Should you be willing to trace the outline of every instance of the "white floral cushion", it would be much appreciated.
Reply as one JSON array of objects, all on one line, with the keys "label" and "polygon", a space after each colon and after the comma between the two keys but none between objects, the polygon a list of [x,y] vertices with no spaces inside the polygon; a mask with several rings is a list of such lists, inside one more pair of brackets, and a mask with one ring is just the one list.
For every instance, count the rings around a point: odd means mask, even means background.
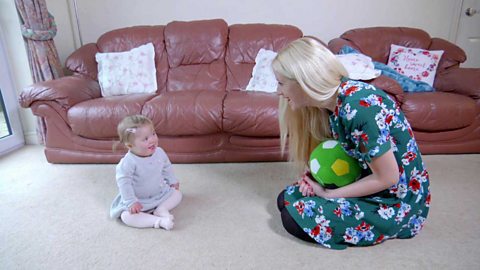
[{"label": "white floral cushion", "polygon": [[381,75],[381,71],[374,68],[373,62],[371,58],[363,54],[355,53],[350,53],[348,54],[344,54],[336,55],[337,59],[341,62],[347,71],[349,79],[360,80],[370,80],[376,78]]},{"label": "white floral cushion", "polygon": [[255,65],[252,72],[252,76],[246,88],[246,90],[262,91],[267,92],[276,92],[277,87],[278,83],[272,69],[271,64],[277,53],[270,50],[266,50],[262,48],[259,51],[255,59],[256,64]]},{"label": "white floral cushion", "polygon": [[102,96],[109,96],[122,95],[136,93],[154,93],[157,89],[155,61],[155,54],[152,42],[124,52],[102,53],[97,53],[95,57],[98,64],[98,79],[101,89]]},{"label": "white floral cushion", "polygon": [[397,72],[410,78],[417,81],[422,81],[427,83],[431,86],[433,86],[435,76],[439,61],[444,51],[442,50],[431,51],[422,49],[404,47],[392,44],[387,65],[392,68]]}]

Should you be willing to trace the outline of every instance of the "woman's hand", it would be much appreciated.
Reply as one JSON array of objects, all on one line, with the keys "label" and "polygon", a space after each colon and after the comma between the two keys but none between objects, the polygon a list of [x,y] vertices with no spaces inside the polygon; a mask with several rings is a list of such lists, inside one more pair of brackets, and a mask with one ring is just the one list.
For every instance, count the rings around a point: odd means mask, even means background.
[{"label": "woman's hand", "polygon": [[130,208],[129,210],[131,214],[136,214],[140,212],[141,212],[142,207],[143,208],[142,204],[138,203],[140,202],[135,202]]},{"label": "woman's hand", "polygon": [[311,179],[308,175],[304,175],[298,182],[299,187],[299,191],[301,192],[303,196],[314,196],[325,197],[327,192],[325,188],[321,186],[318,182]]},{"label": "woman's hand", "polygon": [[175,188],[177,190],[179,190],[179,183],[175,183],[177,184],[171,184],[170,187]]}]

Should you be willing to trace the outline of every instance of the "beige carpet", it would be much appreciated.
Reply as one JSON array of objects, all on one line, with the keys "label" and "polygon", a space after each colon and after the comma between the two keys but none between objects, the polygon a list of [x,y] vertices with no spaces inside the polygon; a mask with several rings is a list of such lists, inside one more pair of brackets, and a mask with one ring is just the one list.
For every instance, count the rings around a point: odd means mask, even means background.
[{"label": "beige carpet", "polygon": [[431,178],[432,204],[429,219],[422,233],[411,240],[390,240],[380,245],[366,248],[350,248],[344,251],[333,251],[295,239],[286,233],[281,225],[275,202],[278,192],[292,180],[289,176],[291,169],[286,163],[200,164],[175,164],[175,171],[181,182],[184,200],[174,212],[177,224],[173,231],[130,228],[108,218],[109,205],[117,191],[114,178],[114,165],[55,165],[45,162],[42,146],[26,146],[0,159],[0,269],[376,269],[480,269],[480,211],[477,204],[480,197],[480,155],[452,155],[424,156]]}]

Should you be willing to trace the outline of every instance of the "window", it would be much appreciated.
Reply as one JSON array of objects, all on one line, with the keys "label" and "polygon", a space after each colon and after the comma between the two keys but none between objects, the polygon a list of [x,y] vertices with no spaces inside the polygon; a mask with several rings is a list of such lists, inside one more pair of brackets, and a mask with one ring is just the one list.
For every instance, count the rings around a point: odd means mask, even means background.
[{"label": "window", "polygon": [[8,63],[5,45],[5,41],[3,32],[0,26],[0,74],[2,74],[0,77],[0,156],[20,147],[24,144],[24,139],[19,116],[19,110],[10,69]]},{"label": "window", "polygon": [[11,127],[9,122],[8,115],[6,112],[5,105],[1,89],[0,90],[0,139],[2,139],[4,138],[12,135]]}]

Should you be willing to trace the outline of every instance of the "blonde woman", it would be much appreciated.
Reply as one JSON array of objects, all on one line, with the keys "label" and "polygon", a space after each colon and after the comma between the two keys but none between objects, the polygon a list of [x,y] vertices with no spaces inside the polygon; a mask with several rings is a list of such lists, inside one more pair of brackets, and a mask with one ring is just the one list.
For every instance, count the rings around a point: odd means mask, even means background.
[{"label": "blonde woman", "polygon": [[348,79],[346,70],[330,51],[316,39],[311,37],[305,37],[294,41],[278,53],[272,64],[274,72],[279,84],[277,91],[280,97],[280,112],[279,116],[282,148],[284,149],[288,138],[289,159],[299,166],[299,175],[307,168],[310,152],[322,141],[332,138],[339,141],[346,153],[358,160],[363,169],[362,177],[354,183],[335,189],[327,189],[312,180],[308,172],[294,185],[288,187],[278,196],[278,206],[280,210],[284,227],[290,234],[307,241],[314,242],[333,249],[344,249],[350,246],[370,246],[391,238],[412,238],[422,229],[428,213],[430,202],[429,179],[409,123],[394,101],[383,91],[369,84]]}]

